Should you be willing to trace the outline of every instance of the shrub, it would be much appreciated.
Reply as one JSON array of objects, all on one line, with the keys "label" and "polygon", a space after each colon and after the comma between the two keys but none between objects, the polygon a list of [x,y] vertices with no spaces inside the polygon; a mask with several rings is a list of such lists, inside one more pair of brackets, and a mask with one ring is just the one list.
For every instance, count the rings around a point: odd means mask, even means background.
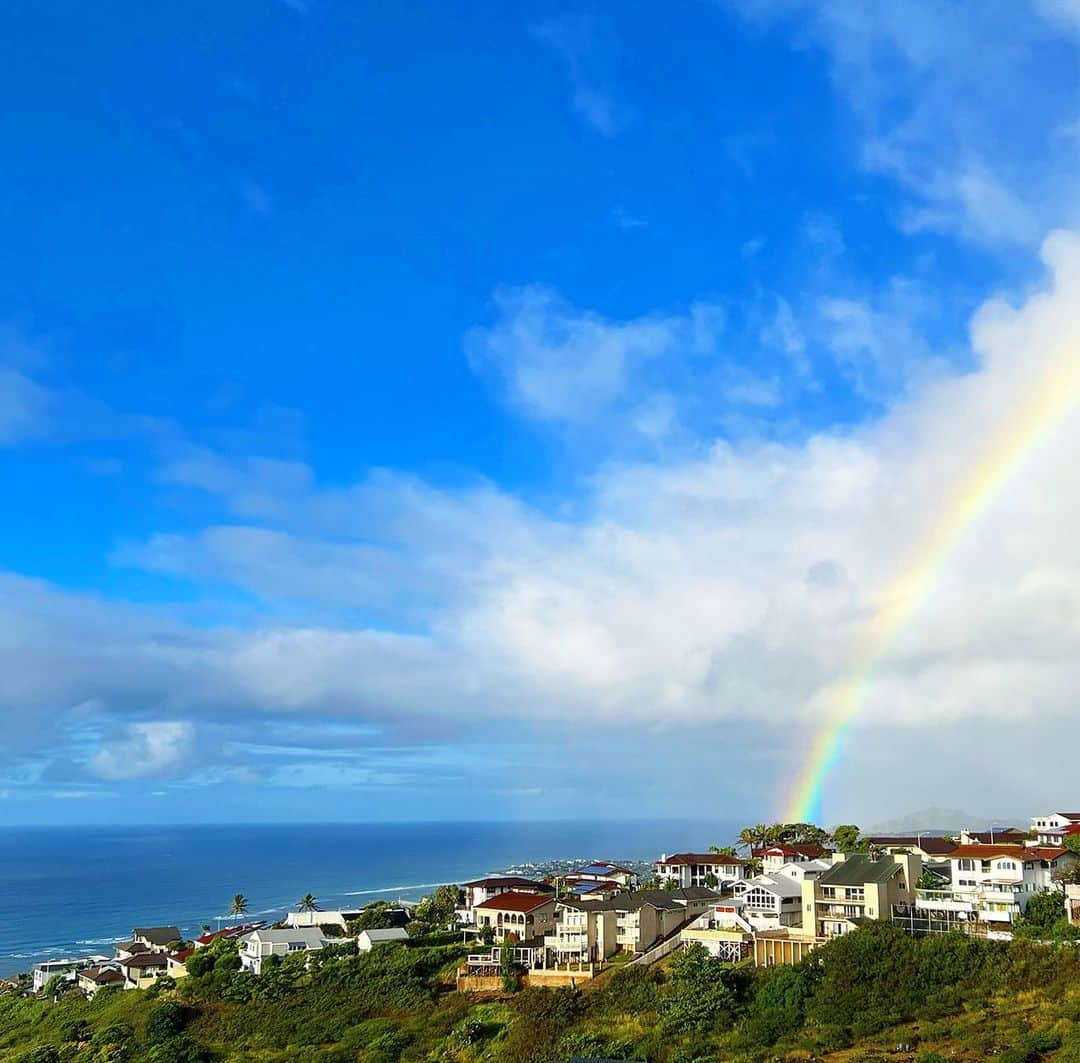
[{"label": "shrub", "polygon": [[730,1028],[741,1009],[749,980],[741,970],[709,955],[703,946],[695,944],[675,955],[670,970],[670,989],[661,1006],[668,1028],[674,1031],[688,1032]]},{"label": "shrub", "polygon": [[19,1063],[59,1063],[60,1055],[57,1048],[51,1045],[41,1045],[31,1049],[17,1058]]},{"label": "shrub", "polygon": [[147,1042],[151,1044],[158,1044],[173,1038],[182,1031],[186,1022],[186,1014],[182,1005],[174,1001],[167,1001],[154,1008],[148,1017],[145,1030]]},{"label": "shrub", "polygon": [[616,971],[604,989],[593,997],[591,1005],[605,1011],[635,1014],[654,1010],[658,1007],[660,998],[660,973],[657,969],[641,966],[628,966]]},{"label": "shrub", "polygon": [[96,1046],[121,1046],[128,1045],[134,1042],[134,1031],[130,1025],[124,1022],[116,1021],[98,1030],[92,1037],[92,1044]]},{"label": "shrub", "polygon": [[60,1037],[62,1041],[68,1043],[88,1041],[92,1035],[92,1028],[89,1022],[83,1019],[74,1019],[63,1023],[60,1028]]},{"label": "shrub", "polygon": [[812,992],[811,978],[803,967],[793,967],[782,966],[770,969],[761,982],[751,1004],[746,1029],[752,1040],[759,1044],[772,1044],[802,1027],[804,1020],[806,1003]]}]

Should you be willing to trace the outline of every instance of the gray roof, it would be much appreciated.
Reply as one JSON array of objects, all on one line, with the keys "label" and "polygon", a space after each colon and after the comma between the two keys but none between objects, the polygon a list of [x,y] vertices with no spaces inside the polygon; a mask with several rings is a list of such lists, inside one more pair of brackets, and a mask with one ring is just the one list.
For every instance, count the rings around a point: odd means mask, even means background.
[{"label": "gray roof", "polygon": [[265,944],[304,944],[308,949],[321,948],[327,939],[319,927],[305,927],[303,928],[264,929],[255,930],[240,939],[247,940],[252,939]]},{"label": "gray roof", "polygon": [[774,874],[763,874],[736,884],[738,891],[738,896],[744,896],[746,892],[755,887],[761,887],[782,897],[792,897],[801,896],[802,889],[801,884],[789,876]]},{"label": "gray roof", "polygon": [[137,927],[133,929],[132,938],[143,938],[155,945],[166,945],[182,938],[179,929],[174,926],[159,926],[155,927]]},{"label": "gray roof", "polygon": [[577,900],[566,898],[560,899],[559,903],[576,910],[589,911],[635,911],[647,905],[660,909],[672,910],[685,908],[689,902],[718,900],[721,896],[720,892],[704,887],[691,886],[683,889],[667,890],[640,890],[620,892],[600,900]]},{"label": "gray roof", "polygon": [[370,942],[378,942],[403,940],[408,938],[408,934],[405,929],[398,927],[392,928],[381,928],[365,930],[361,932]]},{"label": "gray roof", "polygon": [[902,869],[900,865],[890,857],[881,857],[875,861],[865,855],[855,854],[836,864],[818,878],[817,882],[823,885],[846,885],[855,886],[864,884],[885,882]]}]

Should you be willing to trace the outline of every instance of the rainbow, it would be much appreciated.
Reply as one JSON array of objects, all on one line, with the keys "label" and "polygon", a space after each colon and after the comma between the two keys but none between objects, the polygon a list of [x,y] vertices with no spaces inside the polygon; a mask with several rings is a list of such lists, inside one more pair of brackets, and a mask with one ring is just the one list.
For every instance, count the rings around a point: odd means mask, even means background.
[{"label": "rainbow", "polygon": [[860,712],[878,667],[890,652],[896,640],[926,600],[966,532],[974,526],[1015,471],[1059,422],[1080,404],[1080,358],[1071,346],[1063,356],[1051,362],[1033,387],[994,436],[989,447],[951,495],[923,542],[909,557],[883,595],[880,607],[865,631],[845,677],[826,692],[826,721],[812,741],[809,753],[785,804],[782,822],[814,822],[820,814],[825,783],[842,758],[846,735]]}]

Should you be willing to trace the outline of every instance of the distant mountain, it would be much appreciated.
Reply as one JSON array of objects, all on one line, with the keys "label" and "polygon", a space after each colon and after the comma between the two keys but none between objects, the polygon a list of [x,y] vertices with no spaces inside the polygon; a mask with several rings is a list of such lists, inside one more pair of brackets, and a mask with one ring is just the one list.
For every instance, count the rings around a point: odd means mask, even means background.
[{"label": "distant mountain", "polygon": [[955,809],[939,808],[928,808],[906,814],[893,820],[877,823],[862,830],[866,834],[908,834],[918,831],[930,833],[954,833],[963,828],[971,830],[988,830],[995,827],[1015,826],[1025,830],[1029,826],[1030,817],[1007,816],[990,818]]}]

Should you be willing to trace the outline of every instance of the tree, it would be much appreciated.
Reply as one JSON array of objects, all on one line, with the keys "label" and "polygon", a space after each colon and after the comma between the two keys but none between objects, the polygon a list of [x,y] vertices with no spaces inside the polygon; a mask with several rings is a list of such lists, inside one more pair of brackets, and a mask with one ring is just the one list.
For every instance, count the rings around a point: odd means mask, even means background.
[{"label": "tree", "polygon": [[859,842],[859,826],[852,824],[838,825],[832,832],[832,840],[840,851],[846,853],[854,852]]},{"label": "tree", "polygon": [[249,905],[248,899],[241,893],[237,893],[232,900],[230,910],[231,914],[237,916],[241,916],[247,913]]},{"label": "tree", "polygon": [[518,975],[513,963],[512,949],[509,939],[505,938],[500,951],[500,969],[503,992],[515,992],[518,987]]},{"label": "tree", "polygon": [[45,998],[52,999],[58,996],[66,987],[67,978],[60,974],[54,974],[45,983],[42,990],[42,994]]},{"label": "tree", "polygon": [[735,847],[731,846],[725,846],[709,845],[709,851],[723,857],[734,857],[737,855]]},{"label": "tree", "polygon": [[443,931],[453,927],[456,919],[455,913],[460,899],[460,891],[456,885],[443,885],[435,889],[434,893],[422,899],[413,909],[412,916],[407,928],[409,934],[414,936]]},{"label": "tree", "polygon": [[187,972],[190,977],[200,977],[206,974],[214,968],[216,957],[210,948],[199,948],[189,957],[185,964]]},{"label": "tree", "polygon": [[732,1026],[741,1008],[741,998],[747,987],[747,973],[710,956],[702,945],[696,943],[675,955],[670,968],[670,991],[664,1001],[663,1008],[667,1023],[671,1030],[679,1032],[702,1032],[714,1029],[727,1029]]},{"label": "tree", "polygon": [[358,934],[365,930],[390,928],[395,923],[389,912],[391,907],[386,901],[375,901],[366,905],[355,919],[349,921],[348,928],[350,934]]},{"label": "tree", "polygon": [[716,889],[719,883],[717,876],[711,871],[706,874],[704,882],[705,886],[710,889]]},{"label": "tree", "polygon": [[319,910],[316,898],[309,892],[299,899],[297,903],[299,910],[303,912],[311,912]]},{"label": "tree", "polygon": [[1074,833],[1066,836],[1062,843],[1067,850],[1080,856],[1080,833]]}]

